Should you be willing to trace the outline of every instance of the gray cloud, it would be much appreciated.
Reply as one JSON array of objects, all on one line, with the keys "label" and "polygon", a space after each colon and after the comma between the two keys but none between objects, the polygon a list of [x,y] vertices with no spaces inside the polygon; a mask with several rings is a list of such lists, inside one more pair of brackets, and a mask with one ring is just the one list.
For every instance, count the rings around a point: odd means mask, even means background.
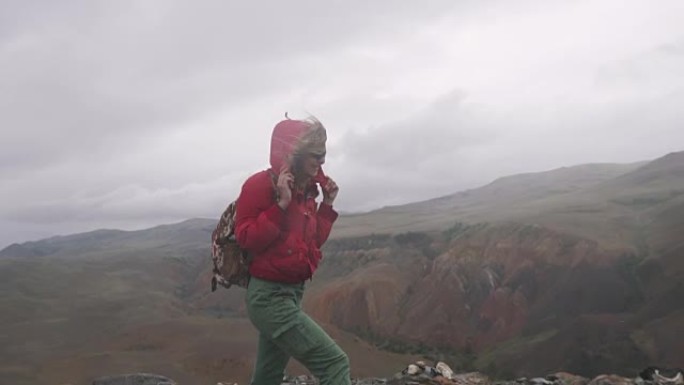
[{"label": "gray cloud", "polygon": [[334,168],[335,172],[349,188],[340,198],[342,206],[349,209],[369,209],[427,199],[483,185],[501,176],[527,172],[541,171],[571,165],[594,162],[611,162],[626,163],[657,158],[673,151],[681,151],[684,137],[680,112],[684,102],[684,89],[680,88],[679,94],[666,94],[652,98],[630,97],[608,106],[601,103],[586,102],[581,105],[566,106],[560,111],[536,111],[528,109],[497,114],[482,106],[467,103],[467,98],[439,98],[430,107],[410,118],[361,133],[350,133],[330,151],[341,153],[331,161],[345,166]]},{"label": "gray cloud", "polygon": [[679,0],[662,1],[657,8],[643,1],[511,2],[440,1],[423,4],[385,0],[370,2],[261,2],[96,1],[28,2],[12,0],[0,4],[0,179],[0,244],[100,227],[135,228],[198,216],[215,216],[237,193],[241,183],[250,173],[267,166],[269,130],[286,110],[294,117],[314,113],[328,126],[330,145],[327,170],[342,186],[339,209],[357,211],[429,198],[480,185],[506,174],[540,170],[586,162],[639,160],[658,157],[684,143],[679,112],[684,106],[683,28],[676,16],[683,10]]},{"label": "gray cloud", "polygon": [[[373,34],[373,30],[392,29],[393,19],[411,17],[417,22],[442,10],[448,2],[410,14],[406,6],[393,6],[388,2],[374,2],[365,13],[343,1],[330,3],[308,2],[293,11],[287,3],[230,3],[214,1],[197,4],[178,2],[130,2],[62,2],[59,7],[46,3],[37,8],[25,2],[10,3],[2,10],[10,29],[5,31],[2,47],[3,73],[0,88],[13,91],[0,94],[0,106],[6,114],[3,119],[9,129],[2,132],[3,151],[0,165],[13,168],[38,166],[75,154],[102,153],[135,140],[146,132],[169,132],[171,126],[246,100],[286,89],[299,74],[295,61],[302,56],[338,49],[362,34]],[[27,20],[26,24],[18,24],[16,20]],[[377,19],[378,12],[383,12],[383,18]],[[73,144],[78,137],[79,147]]]}]

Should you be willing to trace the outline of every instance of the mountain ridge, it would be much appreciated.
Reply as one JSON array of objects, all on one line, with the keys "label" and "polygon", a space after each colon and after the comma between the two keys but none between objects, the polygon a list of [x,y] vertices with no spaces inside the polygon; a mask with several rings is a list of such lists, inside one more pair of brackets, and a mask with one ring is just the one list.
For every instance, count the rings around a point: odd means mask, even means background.
[{"label": "mountain ridge", "polygon": [[[306,310],[342,341],[351,356],[356,377],[377,375],[379,368],[392,374],[411,357],[447,360],[458,370],[480,370],[497,377],[529,376],[536,373],[568,371],[588,376],[609,371],[635,376],[631,369],[645,367],[647,362],[680,368],[684,362],[684,350],[674,335],[684,335],[684,201],[684,152],[671,154],[645,164],[565,169],[549,174],[507,179],[448,197],[347,217],[342,215],[323,251],[325,256],[303,300]],[[238,381],[247,381],[256,337],[247,322],[242,291],[235,289],[210,292],[211,265],[209,241],[215,220],[198,218],[136,231],[101,230],[13,245],[0,251],[0,328],[7,332],[0,336],[0,382],[23,384],[68,382],[109,372],[141,370],[164,372],[184,382],[218,381],[222,372],[234,369]],[[554,182],[559,174],[571,176]]]},{"label": "mountain ridge", "polygon": [[[594,171],[592,176],[601,180],[625,173],[649,162],[642,161],[622,164],[618,163],[594,163],[563,167],[545,171],[529,173],[522,173],[498,178],[487,184],[477,188],[461,191],[443,196],[405,204],[385,207],[365,212],[340,215],[341,223],[351,218],[364,218],[372,214],[396,210],[402,211],[415,206],[429,205],[434,202],[438,203],[454,199],[455,197],[473,195],[494,188],[498,188],[499,185],[513,180],[518,181],[522,178],[527,179],[544,179],[549,176],[559,178],[564,174],[573,173],[580,170],[587,170]],[[13,253],[27,253],[23,248],[48,243],[60,243],[78,240],[83,237],[104,237],[108,235],[112,237],[123,237],[144,232],[176,227],[180,229],[186,228],[190,229],[210,227],[215,225],[216,219],[196,217],[183,220],[175,223],[161,224],[144,229],[136,230],[104,229],[97,229],[85,232],[62,235],[57,235],[37,240],[13,243],[0,250],[0,257],[9,255]],[[604,174],[604,179],[598,176]],[[333,236],[338,237],[334,231]]]}]

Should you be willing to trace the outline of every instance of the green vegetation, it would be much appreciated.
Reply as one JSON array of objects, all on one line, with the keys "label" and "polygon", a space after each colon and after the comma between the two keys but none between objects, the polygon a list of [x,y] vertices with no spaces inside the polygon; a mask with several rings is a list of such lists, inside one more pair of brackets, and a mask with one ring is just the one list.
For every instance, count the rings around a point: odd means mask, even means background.
[{"label": "green vegetation", "polygon": [[617,260],[614,266],[622,278],[627,283],[630,290],[629,302],[628,306],[632,307],[640,305],[644,300],[645,298],[643,286],[638,275],[638,266],[645,260],[646,256],[642,254],[628,254]]},{"label": "green vegetation", "polygon": [[457,239],[466,234],[481,230],[487,227],[489,225],[486,223],[479,223],[472,225],[467,224],[459,222],[456,222],[453,226],[443,231],[442,234],[448,242]]},{"label": "green vegetation", "polygon": [[435,258],[440,252],[432,247],[433,239],[428,234],[421,232],[406,232],[408,233],[397,234],[394,238],[398,246],[402,248],[415,248],[424,256],[431,260]]},{"label": "green vegetation", "polygon": [[614,199],[611,200],[611,202],[629,207],[638,208],[643,208],[652,206],[663,203],[680,195],[684,192],[680,190],[671,190],[669,191],[664,191],[648,195],[631,196]]},{"label": "green vegetation", "polygon": [[536,237],[539,233],[540,231],[540,227],[536,225],[532,224],[525,224],[520,227],[517,229],[518,237],[523,239],[525,238]]},{"label": "green vegetation", "polygon": [[454,225],[447,229],[443,231],[442,235],[449,240],[453,239],[464,232],[467,228],[468,226],[465,224],[460,222],[456,222]]},{"label": "green vegetation", "polygon": [[366,265],[376,260],[376,250],[389,250],[391,255],[396,256],[413,255],[418,254],[432,260],[441,252],[433,247],[434,239],[429,234],[422,232],[407,232],[392,236],[384,234],[373,234],[369,236],[338,239],[328,241],[323,250],[326,256],[325,262],[328,267],[334,268],[337,273],[343,272],[347,273],[355,269]]},{"label": "green vegetation", "polygon": [[408,232],[400,234],[394,236],[394,239],[398,245],[403,246],[420,246],[431,243],[432,239],[426,234],[421,232]]},{"label": "green vegetation", "polygon": [[393,243],[391,235],[385,234],[372,234],[368,236],[334,239],[328,240],[324,246],[324,251],[330,253],[334,253],[346,251],[353,251],[361,249],[369,249],[387,247]]}]

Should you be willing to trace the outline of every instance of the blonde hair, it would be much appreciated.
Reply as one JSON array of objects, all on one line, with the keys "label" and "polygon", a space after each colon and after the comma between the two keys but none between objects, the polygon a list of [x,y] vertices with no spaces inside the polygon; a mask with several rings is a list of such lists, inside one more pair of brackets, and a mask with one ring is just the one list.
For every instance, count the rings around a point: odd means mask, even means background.
[{"label": "blonde hair", "polygon": [[325,154],[326,150],[327,133],[325,128],[321,122],[314,116],[310,116],[302,121],[306,124],[308,128],[298,140],[291,154],[291,163],[293,172],[296,180],[302,176],[301,173],[302,161],[310,154]]},{"label": "blonde hair", "polygon": [[299,139],[293,151],[293,156],[300,156],[309,153],[324,153],[326,150],[327,133],[325,128],[321,122],[314,116],[309,116],[308,118],[302,121],[307,124],[308,128],[305,132]]}]

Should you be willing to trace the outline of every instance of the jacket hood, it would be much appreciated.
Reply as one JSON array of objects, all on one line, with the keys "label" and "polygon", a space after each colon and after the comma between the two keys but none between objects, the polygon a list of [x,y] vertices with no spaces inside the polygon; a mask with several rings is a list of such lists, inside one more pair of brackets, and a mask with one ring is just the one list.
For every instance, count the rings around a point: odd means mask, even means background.
[{"label": "jacket hood", "polygon": [[[280,122],[274,127],[271,139],[270,158],[270,164],[274,173],[279,174],[285,167],[289,167],[292,157],[294,153],[303,149],[307,149],[317,151],[325,151],[325,130],[320,123],[307,121],[286,119]],[[313,181],[320,184],[325,183],[326,177],[321,167],[318,173]]]}]

